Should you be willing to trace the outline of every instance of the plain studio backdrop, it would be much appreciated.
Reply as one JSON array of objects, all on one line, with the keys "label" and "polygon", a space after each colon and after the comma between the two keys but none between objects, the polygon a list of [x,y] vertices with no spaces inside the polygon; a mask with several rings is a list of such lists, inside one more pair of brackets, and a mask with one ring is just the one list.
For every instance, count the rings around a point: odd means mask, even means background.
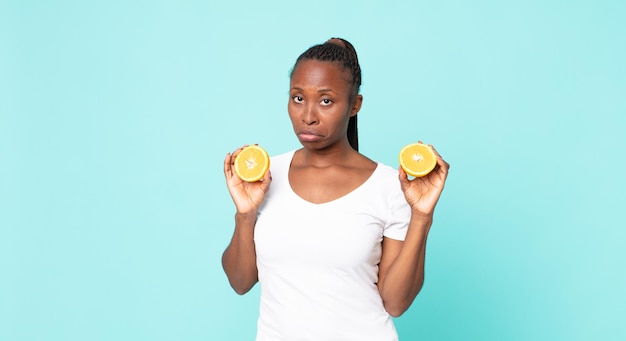
[{"label": "plain studio backdrop", "polygon": [[289,72],[300,52],[335,35],[354,43],[362,64],[364,105],[359,115],[361,151],[371,158],[397,168],[397,154],[404,145],[419,140],[434,144],[452,166],[428,242],[425,286],[411,308],[395,322],[402,340],[626,340],[626,282],[625,165],[626,133],[626,1],[280,1],[0,1],[0,340],[253,340],[258,312],[259,286],[241,298],[230,289],[219,259],[232,234],[234,209],[223,179],[224,154],[244,144],[259,143],[274,155],[299,147],[287,115]]}]

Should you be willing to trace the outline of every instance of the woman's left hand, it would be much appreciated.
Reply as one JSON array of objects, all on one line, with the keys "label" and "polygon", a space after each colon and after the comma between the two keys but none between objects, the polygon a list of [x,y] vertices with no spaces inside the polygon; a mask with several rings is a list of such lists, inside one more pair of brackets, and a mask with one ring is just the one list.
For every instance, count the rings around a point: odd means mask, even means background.
[{"label": "woman's left hand", "polygon": [[433,149],[437,157],[437,164],[433,170],[425,176],[415,178],[411,180],[400,166],[399,171],[399,177],[402,189],[404,193],[405,197],[413,212],[426,216],[432,216],[434,209],[443,190],[450,166],[439,154],[432,145],[428,145]]}]

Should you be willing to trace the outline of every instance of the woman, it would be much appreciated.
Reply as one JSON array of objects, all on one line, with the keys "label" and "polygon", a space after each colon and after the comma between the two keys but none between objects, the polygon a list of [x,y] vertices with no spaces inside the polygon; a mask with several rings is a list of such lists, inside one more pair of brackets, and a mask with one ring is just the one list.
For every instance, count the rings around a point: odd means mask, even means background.
[{"label": "woman", "polygon": [[261,181],[253,183],[242,182],[233,171],[233,162],[241,148],[226,156],[224,166],[227,185],[237,210],[233,237],[223,255],[223,266],[231,285],[238,294],[245,294],[259,281],[261,285],[260,317],[258,321],[257,340],[398,340],[391,316],[399,316],[409,308],[423,284],[426,239],[433,220],[433,211],[443,189],[449,166],[438,154],[438,164],[428,176],[410,180],[402,169],[396,170],[371,160],[358,152],[356,118],[363,100],[359,93],[361,74],[356,52],[351,44],[344,39],[334,38],[323,44],[311,47],[297,59],[290,78],[289,116],[302,148],[272,158],[270,170]]}]

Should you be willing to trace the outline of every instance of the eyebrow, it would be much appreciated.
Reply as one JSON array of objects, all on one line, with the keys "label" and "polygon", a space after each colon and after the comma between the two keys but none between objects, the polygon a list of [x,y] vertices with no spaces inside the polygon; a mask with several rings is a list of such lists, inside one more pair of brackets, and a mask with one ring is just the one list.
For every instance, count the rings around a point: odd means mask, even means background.
[{"label": "eyebrow", "polygon": [[[337,92],[329,88],[323,88],[318,90],[318,93],[326,93],[328,92],[337,93]],[[303,91],[303,89],[298,87],[292,87],[291,90],[302,91]]]}]

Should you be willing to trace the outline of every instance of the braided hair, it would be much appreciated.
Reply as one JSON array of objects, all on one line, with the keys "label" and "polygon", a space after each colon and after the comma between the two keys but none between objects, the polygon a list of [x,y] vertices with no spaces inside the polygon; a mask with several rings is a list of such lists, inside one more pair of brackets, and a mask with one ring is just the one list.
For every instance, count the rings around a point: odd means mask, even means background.
[{"label": "braided hair", "polygon": [[[334,62],[339,62],[346,70],[350,71],[352,78],[352,90],[350,96],[350,103],[354,100],[359,93],[361,82],[361,71],[356,51],[353,45],[345,39],[339,38],[331,38],[323,44],[315,45],[311,47],[300,55],[296,61],[292,73],[300,62],[306,60],[314,60]],[[358,151],[358,143],[357,114],[349,118],[347,133],[348,139],[351,146],[354,150]]]}]

